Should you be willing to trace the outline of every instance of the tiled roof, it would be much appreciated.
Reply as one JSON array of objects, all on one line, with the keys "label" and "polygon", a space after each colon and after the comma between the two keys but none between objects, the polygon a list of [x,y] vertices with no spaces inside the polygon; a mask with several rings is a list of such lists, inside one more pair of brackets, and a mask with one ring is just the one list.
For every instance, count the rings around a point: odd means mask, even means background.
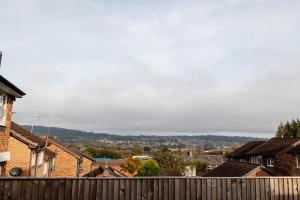
[{"label": "tiled roof", "polygon": [[255,164],[245,163],[238,162],[232,161],[228,161],[202,176],[205,177],[241,177],[246,175],[257,168],[257,169],[261,167],[260,166]]},{"label": "tiled roof", "polygon": [[[71,154],[76,157],[79,158],[83,156],[91,160],[93,160],[93,159],[86,155],[84,153],[77,149],[73,148],[72,148],[68,146],[62,142],[58,140],[53,137],[48,137],[49,143],[52,143],[58,146]],[[46,138],[47,137],[44,137],[44,141]]]},{"label": "tiled roof", "polygon": [[279,153],[295,144],[295,143],[300,142],[300,138],[273,138],[269,140],[247,152],[246,155],[251,155],[255,156],[257,155],[270,156],[274,156]]},{"label": "tiled roof", "polygon": [[[79,153],[79,151],[69,147],[65,144],[62,142],[58,140],[53,137],[50,137],[49,135],[48,139],[48,143],[56,145],[63,149],[71,154],[76,157],[81,157],[82,155],[80,151]],[[42,138],[45,140],[46,140],[46,137]]]},{"label": "tiled roof", "polygon": [[288,153],[300,154],[300,144],[297,145],[289,150]]},{"label": "tiled roof", "polygon": [[125,174],[111,167],[105,167],[101,166],[88,173],[82,176],[85,177],[128,177]]},{"label": "tiled roof", "polygon": [[121,165],[124,161],[124,159],[114,159],[110,160],[97,160],[95,161],[101,164],[99,165],[106,166],[104,165],[113,166],[117,166]]},{"label": "tiled roof", "polygon": [[13,136],[26,143],[31,144],[36,144],[36,146],[45,146],[45,141],[41,138],[40,137],[33,134],[21,126],[15,123],[16,122],[11,122],[11,132],[12,136]]},{"label": "tiled roof", "polygon": [[246,153],[259,145],[263,144],[266,141],[250,141],[239,148],[235,150],[229,154],[228,155],[229,157],[233,157],[237,158],[245,156],[245,152]]},{"label": "tiled roof", "polygon": [[192,160],[201,160],[205,161],[208,165],[209,166],[217,166],[222,164],[226,158],[223,157],[223,155],[200,155],[196,157],[191,159]]}]

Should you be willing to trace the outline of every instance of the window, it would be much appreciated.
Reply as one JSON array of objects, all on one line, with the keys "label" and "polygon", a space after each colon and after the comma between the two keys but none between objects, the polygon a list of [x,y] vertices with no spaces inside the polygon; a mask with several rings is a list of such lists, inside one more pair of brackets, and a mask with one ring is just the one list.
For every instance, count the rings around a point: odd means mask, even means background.
[{"label": "window", "polygon": [[262,164],[262,156],[256,156],[258,157],[253,157],[251,158],[251,162],[255,164]]},{"label": "window", "polygon": [[300,168],[300,155],[297,155],[296,158],[296,164],[297,168]]},{"label": "window", "polygon": [[267,166],[272,167],[274,166],[274,159],[270,157],[268,158],[267,159]]},{"label": "window", "polygon": [[0,124],[1,126],[5,126],[6,124],[6,112],[7,96],[5,94],[1,93],[0,94]]}]

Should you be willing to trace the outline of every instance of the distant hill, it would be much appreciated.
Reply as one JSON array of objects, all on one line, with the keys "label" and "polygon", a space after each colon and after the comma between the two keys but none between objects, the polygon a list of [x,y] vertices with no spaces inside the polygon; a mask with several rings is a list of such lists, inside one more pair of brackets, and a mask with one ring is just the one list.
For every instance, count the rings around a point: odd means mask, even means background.
[{"label": "distant hill", "polygon": [[[100,133],[88,132],[76,130],[55,127],[51,127],[49,136],[55,136],[59,139],[64,142],[70,143],[77,142],[95,142],[100,140],[121,141],[131,142],[138,141],[154,143],[167,143],[178,142],[183,143],[181,142],[189,141],[195,144],[201,142],[230,142],[245,143],[249,141],[265,140],[261,138],[250,137],[232,136],[203,135],[198,135],[188,136],[184,135],[178,136],[179,135],[174,136],[142,135],[131,136],[115,135],[104,133]],[[38,135],[45,135],[48,131],[48,127],[42,126],[34,126],[34,133]],[[31,130],[31,126],[27,125],[22,126],[28,130]]]},{"label": "distant hill", "polygon": [[[111,136],[108,134],[102,133],[98,133],[88,132],[77,130],[68,129],[55,127],[51,127],[49,133],[50,136],[54,136],[61,140],[62,141],[66,142],[81,141],[92,141],[108,138]],[[43,136],[46,135],[48,131],[48,127],[40,126],[34,126],[34,128],[33,133],[39,135]],[[22,125],[24,128],[30,131],[31,130],[31,126],[27,125]]]}]

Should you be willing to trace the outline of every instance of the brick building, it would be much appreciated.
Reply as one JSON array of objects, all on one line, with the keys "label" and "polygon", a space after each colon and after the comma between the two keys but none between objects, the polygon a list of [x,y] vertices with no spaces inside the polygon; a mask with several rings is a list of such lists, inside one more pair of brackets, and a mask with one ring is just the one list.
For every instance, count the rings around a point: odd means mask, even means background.
[{"label": "brick building", "polygon": [[[80,177],[88,173],[92,170],[93,159],[87,156],[80,151],[69,147],[63,143],[56,139],[52,137],[48,137],[49,146],[48,149],[55,153],[56,157],[54,163],[55,169],[51,175],[53,177],[65,176],[69,177],[73,177],[75,176]],[[46,140],[46,137],[44,137],[44,140]]]},{"label": "brick building", "polygon": [[2,76],[0,74],[0,176],[7,174],[6,170],[7,166],[7,162],[11,159],[11,154],[8,148],[11,129],[11,122],[13,110],[13,103],[16,99],[17,98],[21,98],[26,94],[18,88]]},{"label": "brick building", "polygon": [[269,172],[269,170],[262,166],[256,164],[239,162],[233,161],[228,161],[219,166],[213,170],[205,174],[203,177],[253,177],[266,176],[270,176],[273,174]]},{"label": "brick building", "polygon": [[12,122],[11,124],[11,128],[8,146],[8,151],[10,152],[11,156],[10,160],[7,163],[6,171],[5,176],[9,176],[13,174],[10,173],[12,169],[17,169],[21,172],[18,176],[45,177],[51,176],[51,167],[54,160],[55,155],[52,151],[47,150],[45,141],[41,138],[31,133],[16,123]]},{"label": "brick building", "polygon": [[293,137],[295,138],[273,138],[267,141],[259,141],[246,143],[246,144],[234,151],[228,155],[228,160],[243,163],[249,163],[261,166],[262,167],[269,172],[277,176],[300,176],[300,138]]}]

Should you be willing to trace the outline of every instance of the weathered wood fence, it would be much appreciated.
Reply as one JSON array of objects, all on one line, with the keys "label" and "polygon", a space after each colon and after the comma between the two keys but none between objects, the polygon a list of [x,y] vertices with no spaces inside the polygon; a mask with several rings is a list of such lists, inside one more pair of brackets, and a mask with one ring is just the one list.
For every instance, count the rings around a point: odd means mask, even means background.
[{"label": "weathered wood fence", "polygon": [[0,200],[5,199],[60,199],[77,199],[81,200],[90,199],[108,200],[112,199],[119,200],[194,200],[198,199],[209,200],[213,199],[224,200],[233,200],[237,199],[246,200],[300,200],[300,178],[292,177],[264,178],[169,178],[156,177],[152,178],[61,178],[53,178],[49,179],[43,178],[0,178]]}]

